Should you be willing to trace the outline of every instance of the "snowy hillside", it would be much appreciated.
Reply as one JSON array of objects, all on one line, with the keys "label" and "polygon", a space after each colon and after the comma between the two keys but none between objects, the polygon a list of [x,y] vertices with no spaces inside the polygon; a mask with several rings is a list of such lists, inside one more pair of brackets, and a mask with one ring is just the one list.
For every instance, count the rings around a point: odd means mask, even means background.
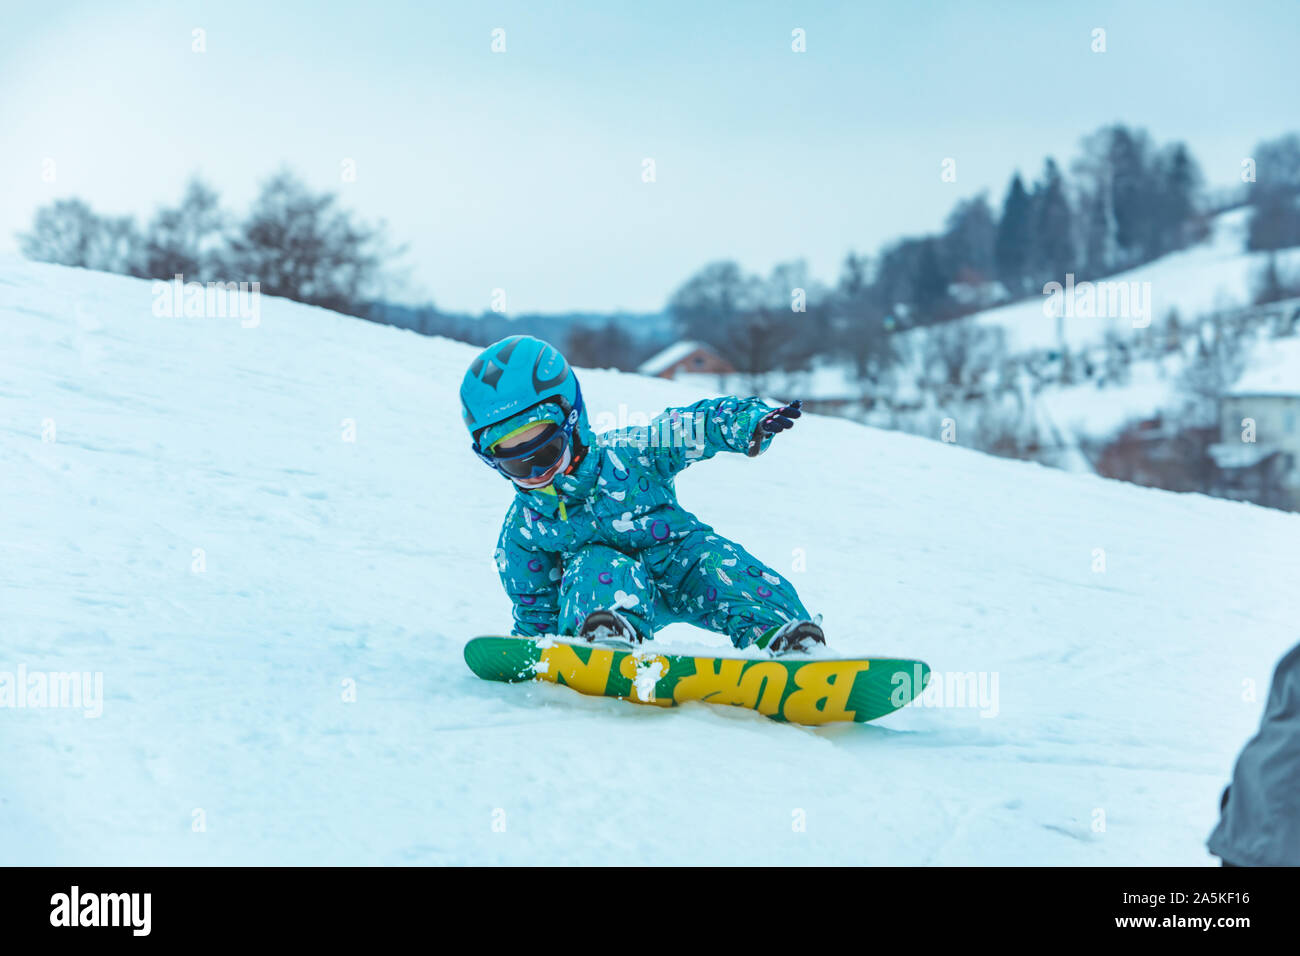
[{"label": "snowy hillside", "polygon": [[[1218,215],[1212,222],[1210,235],[1202,242],[1098,282],[1134,284],[1144,288],[1140,301],[1149,306],[1148,325],[1161,328],[1171,309],[1177,311],[1184,322],[1218,309],[1249,305],[1253,299],[1253,285],[1268,259],[1268,253],[1245,250],[1251,210],[1242,208]],[[1044,296],[1033,297],[975,314],[974,322],[1004,329],[1008,349],[1012,354],[1059,347],[1057,319],[1044,314]],[[1132,312],[1117,315],[1068,315],[1062,318],[1062,334],[1071,348],[1101,344],[1110,330],[1126,340],[1136,335]],[[1287,249],[1277,255],[1279,268],[1286,272],[1300,267],[1300,249]]]},{"label": "snowy hillside", "polygon": [[[872,725],[807,730],[727,708],[643,709],[546,685],[506,686],[476,680],[460,657],[467,637],[506,630],[510,616],[490,559],[510,488],[469,454],[455,392],[473,349],[277,300],[263,300],[260,320],[154,317],[149,282],[0,259],[0,672],[103,672],[102,716],[75,709],[0,709],[0,863],[901,863],[1199,864],[1235,754],[1256,727],[1273,664],[1300,636],[1300,516],[1071,475],[834,419],[808,418],[757,461],[733,456],[696,465],[678,480],[683,503],[783,571],[801,548],[808,570],[788,572],[840,651],[923,657],[940,677],[973,672],[989,696],[972,706],[914,706]],[[701,396],[672,382],[594,371],[582,378],[594,420],[618,421]],[[722,641],[677,625],[661,641]]]}]

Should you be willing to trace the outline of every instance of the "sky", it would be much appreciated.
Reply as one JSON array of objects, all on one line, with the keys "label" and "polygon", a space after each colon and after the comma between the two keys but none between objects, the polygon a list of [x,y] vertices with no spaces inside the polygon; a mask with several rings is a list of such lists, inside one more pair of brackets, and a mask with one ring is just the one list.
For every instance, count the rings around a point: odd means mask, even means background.
[{"label": "sky", "polygon": [[[1067,166],[1083,134],[1116,120],[1147,128],[1157,142],[1186,141],[1212,185],[1232,185],[1256,143],[1300,127],[1295,101],[1300,4],[1295,2],[869,2],[438,3],[434,2],[81,2],[0,0],[0,252],[14,252],[37,207],[76,195],[101,212],[148,217],[159,204],[174,202],[193,173],[215,186],[232,212],[243,213],[268,175],[286,166],[367,220],[384,220],[394,241],[407,245],[395,299],[480,313],[502,289],[507,313],[661,309],[675,288],[710,260],[733,259],[752,272],[804,258],[816,278],[833,283],[849,250],[872,253],[893,239],[937,230],[956,201],[985,191],[998,204],[1014,169],[1035,177],[1049,154]],[[794,30],[804,31],[806,52],[792,51]],[[1097,28],[1105,30],[1105,52],[1092,51]],[[504,31],[505,52],[493,52],[494,30]],[[194,50],[194,30],[202,29],[206,50]],[[654,182],[644,181],[645,160],[654,162]]]}]

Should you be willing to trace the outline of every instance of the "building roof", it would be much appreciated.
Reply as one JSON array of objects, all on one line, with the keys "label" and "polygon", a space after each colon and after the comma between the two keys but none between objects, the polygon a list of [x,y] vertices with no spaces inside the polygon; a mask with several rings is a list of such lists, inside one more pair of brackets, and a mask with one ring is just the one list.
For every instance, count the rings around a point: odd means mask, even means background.
[{"label": "building roof", "polygon": [[1252,468],[1278,453],[1280,449],[1274,445],[1261,445],[1253,443],[1222,443],[1209,446],[1208,451],[1219,468],[1230,469]]},{"label": "building roof", "polygon": [[649,375],[658,375],[673,365],[685,358],[698,349],[709,349],[704,344],[693,340],[683,340],[667,347],[641,364],[637,370],[640,374]]},{"label": "building roof", "polygon": [[1226,393],[1231,396],[1300,396],[1300,338],[1292,338],[1265,340],[1253,351],[1251,362],[1244,373]]}]

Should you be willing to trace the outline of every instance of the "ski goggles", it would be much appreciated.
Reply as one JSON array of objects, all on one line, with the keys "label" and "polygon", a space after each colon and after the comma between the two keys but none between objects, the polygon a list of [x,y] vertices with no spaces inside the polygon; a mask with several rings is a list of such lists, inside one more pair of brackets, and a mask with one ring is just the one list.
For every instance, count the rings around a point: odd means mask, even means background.
[{"label": "ski goggles", "polygon": [[539,478],[555,466],[561,459],[569,446],[583,407],[580,388],[576,393],[575,402],[567,413],[563,426],[552,422],[540,433],[522,445],[506,449],[502,455],[483,450],[476,441],[472,446],[473,451],[482,461],[508,478],[529,480]]},{"label": "ski goggles", "polygon": [[535,479],[543,475],[559,462],[569,444],[569,433],[561,426],[550,422],[541,433],[522,445],[511,448],[500,454],[488,453],[483,456],[488,463],[512,479]]}]

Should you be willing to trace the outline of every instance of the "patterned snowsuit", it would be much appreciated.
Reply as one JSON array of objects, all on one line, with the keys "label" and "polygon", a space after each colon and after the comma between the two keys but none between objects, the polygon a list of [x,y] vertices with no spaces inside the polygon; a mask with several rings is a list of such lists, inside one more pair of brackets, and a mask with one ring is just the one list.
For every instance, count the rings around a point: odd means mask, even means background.
[{"label": "patterned snowsuit", "polygon": [[667,623],[685,622],[728,635],[737,647],[745,647],[772,626],[810,617],[790,583],[739,545],[719,535],[677,503],[673,477],[687,466],[723,451],[744,453],[758,421],[771,409],[758,400],[728,397],[665,411],[648,425],[599,433],[573,473],[560,475],[545,490],[517,489],[495,552],[498,571],[514,606],[514,634],[532,636],[548,633],[574,634],[588,612],[616,607],[646,640]]}]

